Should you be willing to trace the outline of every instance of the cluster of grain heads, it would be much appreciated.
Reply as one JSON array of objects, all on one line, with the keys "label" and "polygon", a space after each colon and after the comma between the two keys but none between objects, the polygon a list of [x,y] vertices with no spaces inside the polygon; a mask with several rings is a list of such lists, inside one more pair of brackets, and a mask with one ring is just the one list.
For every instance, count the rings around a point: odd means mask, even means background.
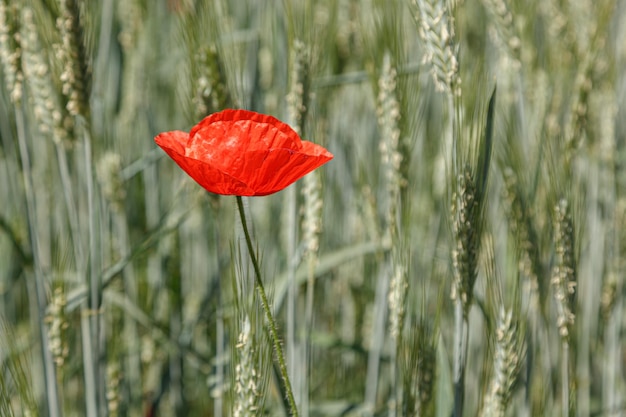
[{"label": "cluster of grain heads", "polygon": [[21,53],[19,21],[19,9],[16,3],[11,1],[3,0],[0,3],[0,58],[2,62],[5,84],[10,97],[13,102],[19,102],[22,96],[22,84],[23,76],[20,63]]},{"label": "cluster of grain heads", "polygon": [[143,28],[143,11],[140,2],[136,0],[126,0],[118,3],[116,8],[117,16],[120,23],[120,31],[118,37],[118,39],[122,47],[125,51],[130,52],[136,45],[139,37]]},{"label": "cluster of grain heads", "polygon": [[21,38],[23,47],[22,56],[22,66],[30,98],[32,102],[33,113],[39,125],[39,130],[43,133],[51,136],[55,143],[67,146],[73,138],[73,120],[61,104],[59,93],[55,88],[51,76],[47,53],[41,44],[39,32],[33,10],[28,7],[23,7],[22,13]]},{"label": "cluster of grain heads", "polygon": [[533,222],[527,200],[523,194],[521,185],[517,176],[511,168],[506,168],[503,173],[504,179],[504,201],[507,212],[508,226],[515,239],[519,260],[519,271],[524,280],[523,285],[524,293],[528,294],[531,305],[530,311],[540,312],[543,308],[546,297],[547,289],[543,283],[545,275],[540,255],[539,241],[536,229]]},{"label": "cluster of grain heads", "polygon": [[455,306],[454,357],[454,366],[453,375],[455,396],[454,417],[461,417],[464,405],[465,385],[464,387],[469,331],[468,312],[472,304],[473,290],[477,275],[478,253],[481,236],[480,229],[479,215],[481,208],[473,173],[467,165],[464,171],[457,179],[457,187],[453,197],[452,209],[454,244],[452,251],[452,256],[454,276],[451,296]]},{"label": "cluster of grain heads", "polygon": [[257,368],[254,339],[251,334],[251,324],[247,315],[240,320],[240,329],[235,347],[234,377],[233,384],[234,397],[232,415],[236,417],[250,417],[258,415],[262,397],[260,377]]},{"label": "cluster of grain heads", "polygon": [[295,39],[292,46],[291,51],[290,86],[286,99],[288,112],[288,118],[293,129],[300,135],[304,135],[306,119],[309,108],[310,92],[310,54],[305,43],[299,39]]},{"label": "cluster of grain heads", "polygon": [[554,248],[556,257],[553,269],[551,282],[556,306],[556,323],[561,341],[561,385],[562,415],[567,416],[576,409],[576,397],[575,378],[570,377],[574,357],[571,353],[571,342],[575,316],[577,272],[574,232],[571,209],[567,199],[561,198],[554,207]]},{"label": "cluster of grain heads", "polygon": [[217,47],[213,44],[199,48],[194,54],[193,68],[194,76],[192,77],[193,89],[193,95],[191,100],[194,110],[194,120],[199,120],[207,115],[221,110],[228,107],[231,103],[231,99],[223,67],[223,63]]},{"label": "cluster of grain heads", "polygon": [[99,181],[103,197],[109,204],[112,210],[120,213],[123,209],[126,192],[124,181],[121,175],[122,166],[121,157],[118,153],[108,152],[102,155],[96,166],[97,177]]},{"label": "cluster of grain heads", "polygon": [[[463,415],[617,415],[623,410],[624,219],[621,141],[624,135],[624,4],[616,0],[516,2],[507,0],[287,1],[282,2],[166,0],[159,8],[143,0],[0,0],[0,58],[4,96],[0,101],[0,241],[0,314],[17,332],[0,331],[0,416],[140,415],[146,395],[154,399],[144,413],[165,415],[185,409],[191,415],[278,415],[289,409],[279,377],[270,386],[272,355],[260,312],[242,304],[253,299],[252,281],[234,297],[222,288],[237,263],[229,260],[222,233],[234,227],[227,197],[208,197],[226,210],[208,210],[206,191],[176,191],[180,177],[159,162],[150,138],[157,129],[181,129],[225,107],[241,107],[282,117],[306,140],[330,141],[338,159],[326,170],[314,172],[283,193],[256,201],[249,212],[257,222],[263,256],[281,297],[274,307],[298,406],[303,416],[348,414],[365,402],[372,415],[406,416]],[[474,154],[489,154],[475,145],[482,85],[467,82],[485,75],[498,79],[499,125],[508,139],[493,152],[501,161],[485,199],[486,165]],[[519,304],[510,311],[491,301],[490,285]],[[201,289],[210,295],[197,307]]]},{"label": "cluster of grain heads", "polygon": [[85,121],[89,121],[89,101],[91,77],[84,40],[84,35],[81,18],[80,6],[77,0],[60,0],[60,15],[57,20],[57,26],[61,35],[62,43],[60,50],[64,70],[60,78],[63,84],[62,92],[67,98],[66,108],[72,116],[81,116]]},{"label": "cluster of grain heads", "polygon": [[108,413],[108,417],[118,417],[121,413],[121,406],[124,400],[123,398],[122,388],[121,384],[123,380],[122,372],[117,363],[110,363],[107,367],[107,382],[106,397]]},{"label": "cluster of grain heads", "polygon": [[[405,238],[401,226],[401,189],[406,185],[401,170],[401,165],[405,156],[401,151],[401,132],[400,125],[401,111],[397,87],[397,69],[391,53],[387,49],[382,57],[381,66],[377,81],[378,90],[376,111],[379,138],[381,187],[384,191],[379,202],[375,202],[367,187],[365,198],[370,197],[373,204],[378,203],[382,212],[383,224],[381,237],[377,227],[372,228],[374,236],[380,237],[384,245],[389,248],[381,259],[375,285],[376,290],[373,311],[373,326],[371,335],[365,395],[365,405],[369,411],[374,409],[376,393],[382,369],[381,358],[385,348],[384,335],[390,331],[392,345],[391,354],[391,361],[394,365],[399,364],[399,353],[406,307],[408,261],[407,250],[404,246]],[[397,366],[393,366],[391,380],[394,385],[399,386],[399,377],[396,373]],[[368,216],[376,220],[378,208],[365,206],[370,210]],[[377,226],[379,221],[375,220],[371,223]]]},{"label": "cluster of grain heads", "polygon": [[[50,56],[43,43],[40,32],[40,27],[36,20],[36,9],[24,5],[21,10],[21,31],[20,38],[22,42],[22,66],[24,74],[28,102],[32,110],[32,115],[39,131],[46,137],[52,139],[56,153],[56,160],[62,185],[62,191],[74,248],[74,259],[77,269],[81,270],[85,264],[83,256],[84,251],[79,224],[79,217],[75,200],[74,189],[76,182],[68,160],[68,153],[74,143],[74,120],[63,104],[63,98],[57,88],[54,81],[50,63]],[[45,149],[44,142],[39,142],[36,146],[41,149]],[[37,141],[41,135],[32,135],[33,141]]]},{"label": "cluster of grain heads", "polygon": [[405,308],[408,286],[407,272],[403,261],[395,259],[392,262],[393,271],[390,279],[388,297],[390,334],[394,342],[398,343],[403,328],[405,313]]},{"label": "cluster of grain heads", "polygon": [[484,223],[487,181],[491,164],[491,156],[493,145],[493,133],[496,91],[494,88],[488,104],[484,129],[482,120],[475,120],[466,138],[458,130],[454,136],[461,143],[457,144],[461,156],[454,165],[458,176],[455,178],[451,204],[453,245],[452,250],[453,278],[451,295],[454,304],[455,318],[454,343],[454,364],[453,375],[455,400],[453,415],[459,417],[463,414],[465,390],[464,384],[467,361],[467,354],[469,331],[469,311],[472,305],[474,286],[477,278],[479,254]]},{"label": "cluster of grain heads", "polygon": [[576,266],[574,232],[570,209],[567,200],[561,199],[556,205],[554,209],[555,244],[556,262],[553,270],[551,282],[557,309],[557,326],[561,337],[564,343],[568,343],[574,320],[574,314],[576,287]]},{"label": "cluster of grain heads", "polygon": [[455,245],[452,253],[454,272],[454,282],[452,288],[452,299],[460,301],[463,307],[463,314],[467,315],[472,302],[472,294],[477,275],[478,251],[481,237],[479,224],[480,202],[477,192],[474,176],[470,167],[466,166],[464,171],[457,179],[457,188],[453,198],[452,212],[453,220],[453,231],[455,238]]},{"label": "cluster of grain heads", "polygon": [[[310,83],[310,67],[311,55],[307,45],[299,39],[294,39],[290,54],[290,76],[289,90],[286,99],[288,119],[292,128],[301,136],[305,136],[306,121],[309,110],[309,103],[311,94]],[[319,234],[321,230],[321,217],[322,201],[320,193],[321,187],[318,171],[313,171],[303,178],[302,196],[304,200],[302,209],[303,213],[302,226],[304,249],[311,263],[308,267],[313,268],[316,258],[319,245]],[[310,294],[313,288],[309,287],[307,290]],[[310,276],[310,285],[314,277]],[[307,305],[307,310],[313,306]],[[309,276],[313,271],[311,270]]]},{"label": "cluster of grain heads", "polygon": [[380,137],[379,147],[381,155],[381,166],[384,171],[385,184],[387,191],[386,201],[387,205],[385,216],[385,238],[397,243],[398,214],[400,199],[400,190],[405,185],[405,181],[400,170],[403,159],[403,156],[399,150],[401,133],[399,125],[401,115],[399,102],[397,97],[396,84],[397,71],[392,64],[390,53],[385,53],[383,60],[381,74],[378,81],[379,90],[377,112]]},{"label": "cluster of grain heads", "polygon": [[84,279],[84,283],[89,290],[87,300],[82,306],[81,326],[83,370],[86,410],[88,415],[106,414],[108,409],[106,375],[106,368],[97,359],[107,354],[107,340],[101,336],[104,329],[103,298],[101,271],[103,260],[102,244],[106,243],[100,239],[100,199],[96,189],[93,159],[90,98],[91,94],[91,59],[86,46],[86,35],[84,29],[85,17],[81,9],[87,5],[76,0],[60,0],[59,5],[59,14],[56,20],[56,25],[61,41],[58,51],[59,63],[62,70],[60,75],[61,89],[66,101],[65,108],[74,119],[74,132],[80,140],[80,158],[78,186],[79,191],[76,201],[69,201],[73,197],[68,194],[67,198],[70,214],[77,207],[86,207],[86,228],[74,236],[75,253],[80,257],[77,261],[78,272]]},{"label": "cluster of grain heads", "polygon": [[551,280],[557,313],[556,322],[561,341],[561,384],[562,416],[567,417],[575,408],[576,396],[575,379],[570,376],[574,355],[570,355],[571,339],[575,317],[574,309],[576,305],[577,266],[575,244],[574,225],[572,219],[571,209],[566,199],[560,199],[554,207],[554,240],[556,257]]},{"label": "cluster of grain heads", "polygon": [[[302,236],[303,256],[307,263],[307,279],[304,320],[298,320],[296,310],[298,287],[295,281],[295,271],[300,257],[295,249],[298,237],[298,200],[295,188],[287,191],[285,195],[287,209],[285,213],[288,226],[287,245],[287,256],[289,260],[289,286],[287,330],[289,369],[295,392],[296,400],[305,416],[309,407],[309,383],[310,371],[307,358],[311,356],[311,335],[314,317],[315,268],[317,261],[322,204],[319,173],[313,170],[303,178],[301,192],[303,198],[300,210],[302,217],[301,228]],[[307,127],[307,119],[311,96],[311,53],[309,44],[298,38],[290,40],[289,57],[289,76],[288,91],[285,98],[288,123],[298,135],[305,137],[312,129]],[[299,338],[296,333],[302,333]]]},{"label": "cluster of grain heads", "polygon": [[264,325],[264,318],[259,297],[253,291],[249,265],[244,256],[244,248],[239,247],[233,252],[235,269],[231,276],[231,285],[235,308],[235,315],[231,322],[232,333],[234,337],[230,345],[230,381],[227,383],[231,401],[230,406],[230,415],[247,416],[258,415],[263,409],[272,367],[272,346]]},{"label": "cluster of grain heads", "polygon": [[238,67],[240,58],[236,51],[239,42],[224,42],[224,34],[233,30],[229,25],[233,23],[222,1],[200,3],[196,5],[185,4],[179,10],[183,17],[180,28],[180,36],[184,39],[187,64],[187,78],[179,80],[186,84],[187,93],[183,102],[183,107],[190,122],[195,123],[210,114],[232,107],[241,107],[240,84],[241,69]]},{"label": "cluster of grain heads", "polygon": [[28,289],[29,300],[32,304],[35,317],[34,324],[37,330],[40,343],[40,356],[43,366],[41,377],[43,381],[42,387],[45,393],[45,406],[52,417],[58,417],[60,410],[56,373],[53,355],[48,345],[49,341],[44,319],[47,302],[45,261],[46,247],[44,243],[49,234],[45,233],[45,225],[41,222],[38,209],[41,197],[37,194],[38,186],[33,168],[35,158],[41,156],[30,152],[38,145],[33,144],[27,126],[28,119],[23,107],[23,66],[28,59],[24,59],[21,23],[29,19],[29,10],[16,2],[7,3],[2,0],[0,7],[0,51],[7,90],[14,105],[12,114],[15,122],[15,136],[17,140],[17,153],[19,153],[22,206],[25,210],[25,221],[34,267],[28,274],[32,284]]},{"label": "cluster of grain heads", "polygon": [[50,75],[50,70],[47,61],[47,57],[40,41],[39,33],[32,8],[28,7],[23,7],[17,11],[20,13],[20,32],[19,36],[21,48],[21,68],[23,69],[27,84],[32,95],[34,114],[36,118],[40,123],[40,130],[45,133],[51,131],[51,127],[53,123],[52,111],[56,111],[58,103],[53,102],[54,98],[51,92],[52,88],[47,79]]},{"label": "cluster of grain heads", "polygon": [[[299,415],[294,392],[288,372],[281,341],[278,332],[278,327],[271,308],[263,280],[259,261],[253,245],[249,229],[247,223],[243,199],[241,196],[236,196],[237,206],[241,223],[241,228],[245,238],[247,250],[254,272],[255,294],[258,298],[253,299],[259,304],[255,304],[255,308],[259,308],[263,310],[267,332],[268,339],[273,347],[280,375],[283,383],[284,391],[283,398],[287,398],[289,413],[295,416]],[[233,287],[235,287],[236,294],[245,283],[247,278],[242,274],[238,274],[244,279],[238,279],[239,283]],[[241,258],[237,264],[242,267]],[[248,294],[248,292],[242,291],[241,294]]]},{"label": "cluster of grain heads", "polygon": [[618,284],[617,282],[618,280],[614,271],[611,271],[606,279],[603,284],[600,302],[600,317],[602,318],[602,322],[608,322],[616,304],[618,296],[617,288]]},{"label": "cluster of grain heads", "polygon": [[46,321],[48,325],[48,346],[52,354],[54,362],[58,368],[62,368],[68,356],[69,352],[67,333],[69,323],[66,316],[65,309],[67,302],[65,295],[65,289],[61,286],[57,286],[54,290],[48,306]]},{"label": "cluster of grain heads", "polygon": [[521,41],[517,34],[517,30],[513,16],[507,3],[503,0],[481,0],[492,21],[497,39],[504,47],[506,51],[516,63],[516,67],[519,71],[519,65]]},{"label": "cluster of grain heads", "polygon": [[454,20],[450,8],[454,3],[441,0],[411,0],[413,15],[419,29],[419,34],[424,44],[424,53],[423,62],[430,65],[434,83],[437,91],[444,92],[453,96],[459,96],[461,92],[461,80],[459,72],[458,51],[458,46],[455,40]]},{"label": "cluster of grain heads", "polygon": [[390,333],[397,349],[400,341],[405,313],[405,303],[408,285],[407,278],[407,265],[406,254],[402,253],[401,219],[401,189],[406,186],[406,181],[401,172],[401,167],[404,157],[401,151],[401,134],[400,123],[401,113],[397,87],[397,72],[390,53],[387,50],[383,57],[382,66],[378,80],[377,114],[380,137],[379,146],[385,189],[384,234],[381,238],[391,245],[389,268],[390,279],[387,299],[389,311]]},{"label": "cluster of grain heads", "polygon": [[[129,220],[126,213],[127,195],[127,185],[122,174],[122,158],[120,154],[109,151],[101,154],[96,165],[96,175],[98,180],[100,192],[108,210],[104,212],[109,215],[111,227],[108,238],[110,240],[114,258],[128,259],[132,256],[133,250]],[[138,403],[142,394],[137,382],[142,381],[142,375],[139,355],[140,347],[140,336],[137,321],[126,315],[114,323],[121,329],[119,342],[114,339],[112,345],[116,347],[121,346],[128,352],[123,363],[123,369],[117,368],[118,372],[113,377],[107,375],[107,402],[110,414],[114,414],[114,408],[119,409],[120,403],[133,405]],[[139,277],[133,264],[127,264],[121,271],[124,295],[127,302],[135,305],[139,303]],[[180,276],[180,261],[176,255],[166,259],[167,265],[171,271],[168,275],[176,284]],[[180,252],[178,234],[173,235],[170,254],[178,255]],[[115,387],[114,392],[124,392],[124,396],[115,400],[109,399],[113,384]],[[171,328],[177,328],[178,315],[170,314]],[[172,290],[173,299],[178,302],[177,291]],[[179,290],[180,286],[172,284],[167,287]],[[122,372],[124,377],[119,377]]]},{"label": "cluster of grain heads", "polygon": [[439,334],[432,322],[426,318],[421,318],[415,323],[410,323],[406,328],[400,345],[399,356],[402,386],[402,411],[399,415],[427,417],[436,416],[435,401],[436,394],[437,360],[437,342]]},{"label": "cluster of grain heads", "polygon": [[512,312],[501,309],[497,319],[495,333],[495,341],[492,376],[490,380],[484,400],[483,408],[481,416],[486,417],[503,417],[505,416],[512,397],[514,386],[520,369],[523,362],[524,352],[522,343],[523,339],[520,335],[520,330]]},{"label": "cluster of grain heads", "polygon": [[306,254],[314,264],[316,261],[319,246],[319,237],[322,227],[322,211],[323,201],[321,195],[321,185],[318,174],[314,171],[303,178],[302,194],[304,198],[302,226],[303,232],[302,238]]}]

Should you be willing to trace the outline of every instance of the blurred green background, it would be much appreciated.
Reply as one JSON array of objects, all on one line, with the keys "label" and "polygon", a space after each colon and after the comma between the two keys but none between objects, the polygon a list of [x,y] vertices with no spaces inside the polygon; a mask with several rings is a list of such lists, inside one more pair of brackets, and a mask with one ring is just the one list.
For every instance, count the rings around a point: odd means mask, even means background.
[{"label": "blurred green background", "polygon": [[292,125],[305,138],[328,148],[335,158],[310,176],[275,195],[245,200],[301,415],[307,416],[462,415],[452,405],[461,403],[465,415],[619,416],[625,414],[624,285],[626,239],[625,160],[626,120],[626,3],[622,0],[319,0],[250,1],[136,0],[0,0],[0,41],[3,81],[0,91],[0,414],[10,416],[151,416],[286,415],[285,402],[253,286],[234,197],[209,195],[182,172],[152,141],[160,131],[187,130],[208,114],[230,107],[268,113]]}]

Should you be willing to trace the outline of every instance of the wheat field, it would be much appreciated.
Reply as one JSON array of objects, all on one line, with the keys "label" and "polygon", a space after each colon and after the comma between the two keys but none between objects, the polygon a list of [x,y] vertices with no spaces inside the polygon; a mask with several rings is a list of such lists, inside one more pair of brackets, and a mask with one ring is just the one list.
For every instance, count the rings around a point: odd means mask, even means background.
[{"label": "wheat field", "polygon": [[[625,0],[100,0],[0,0],[0,416],[436,416],[626,416],[626,287],[626,4]],[[250,251],[235,197],[210,194],[184,174],[153,141],[160,131],[188,130],[204,117],[230,107],[270,114],[292,126],[303,138],[328,148],[334,159],[280,193],[242,199],[252,242]],[[279,352],[254,280],[257,258],[283,356]]]}]

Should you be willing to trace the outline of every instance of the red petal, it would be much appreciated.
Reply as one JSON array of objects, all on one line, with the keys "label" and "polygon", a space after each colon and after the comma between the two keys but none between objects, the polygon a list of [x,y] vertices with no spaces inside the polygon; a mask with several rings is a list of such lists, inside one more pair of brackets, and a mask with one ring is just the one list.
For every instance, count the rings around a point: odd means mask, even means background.
[{"label": "red petal", "polygon": [[188,133],[180,131],[171,131],[169,132],[164,132],[155,137],[155,142],[171,156],[170,150],[177,153],[185,155],[185,148],[188,137]]},{"label": "red petal", "polygon": [[[332,155],[323,148],[310,142],[306,142],[313,146],[316,152],[309,153],[299,152],[295,152],[285,149],[275,149],[265,153],[262,157],[264,162],[257,172],[257,174],[248,185],[256,191],[257,195],[264,195],[273,193],[281,190],[298,180],[310,172],[332,159]],[[256,159],[262,155],[250,155],[250,159]]]},{"label": "red petal", "polygon": [[301,148],[301,140],[295,131],[288,125],[271,116],[244,110],[235,110],[229,109],[208,116],[190,130],[188,147],[198,146],[196,142],[200,140],[220,145],[220,151],[229,151],[233,149],[244,150],[249,150],[275,148],[285,148],[297,150]]},{"label": "red petal", "polygon": [[302,141],[293,129],[271,116],[243,110],[227,110],[208,116],[190,130],[189,134],[178,131],[166,132],[157,136],[155,140],[182,169],[208,191],[219,194],[248,196],[253,195],[267,195],[281,190],[334,157],[322,147],[310,142]]},{"label": "red petal", "polygon": [[202,161],[185,156],[185,145],[189,136],[186,132],[176,131],[162,133],[155,137],[155,141],[183,170],[204,188],[213,193],[220,194],[254,195],[254,191],[249,189],[247,185],[223,172]]}]

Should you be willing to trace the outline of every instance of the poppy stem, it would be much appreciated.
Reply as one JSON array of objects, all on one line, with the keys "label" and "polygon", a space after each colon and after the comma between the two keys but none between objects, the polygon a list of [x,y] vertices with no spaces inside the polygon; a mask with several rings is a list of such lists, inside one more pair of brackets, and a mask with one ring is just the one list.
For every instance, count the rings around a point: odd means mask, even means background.
[{"label": "poppy stem", "polygon": [[272,341],[277,358],[280,372],[283,380],[291,415],[297,417],[298,413],[293,392],[288,374],[283,352],[278,334],[276,322],[272,314],[271,309],[264,287],[261,277],[260,267],[253,247],[247,225],[243,203],[241,196],[236,196],[237,204],[248,249],[255,273],[255,285],[260,297],[262,306],[268,323],[269,334]]}]

